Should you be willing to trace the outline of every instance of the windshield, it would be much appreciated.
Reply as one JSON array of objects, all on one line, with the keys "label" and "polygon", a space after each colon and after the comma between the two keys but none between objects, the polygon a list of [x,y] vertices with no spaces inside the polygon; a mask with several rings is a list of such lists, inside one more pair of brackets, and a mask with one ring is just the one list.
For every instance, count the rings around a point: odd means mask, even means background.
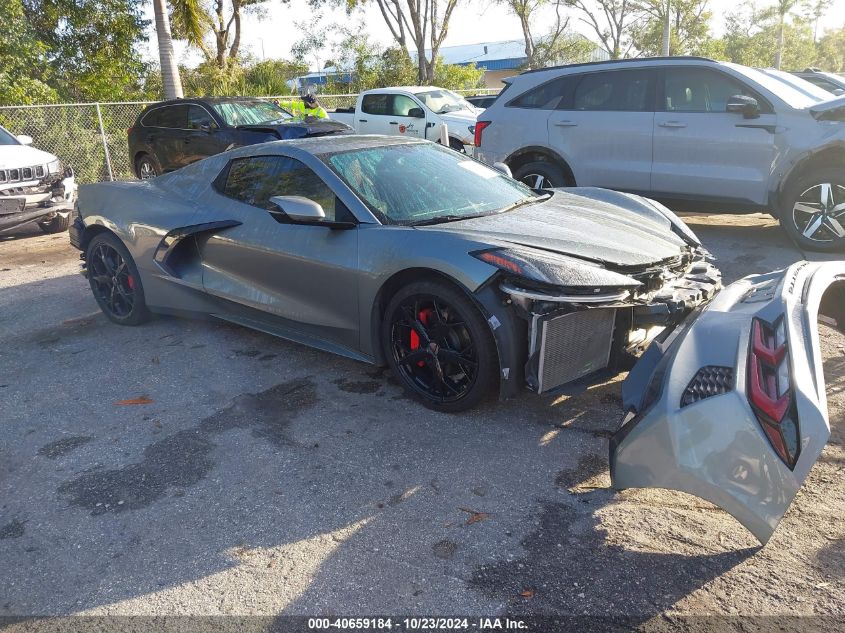
[{"label": "windshield", "polygon": [[383,223],[401,225],[430,224],[493,214],[507,210],[515,205],[535,201],[541,197],[524,185],[457,152],[432,143],[415,143],[362,149],[328,155],[322,158],[368,206]]},{"label": "windshield", "polygon": [[473,109],[474,106],[463,98],[456,94],[444,89],[436,89],[414,94],[419,99],[430,109],[434,112],[440,114],[467,109]]},{"label": "windshield", "polygon": [[0,126],[0,145],[18,145],[20,144],[14,135],[13,135],[6,130]]},{"label": "windshield", "polygon": [[735,65],[731,66],[768,90],[787,103],[790,107],[798,109],[808,108],[818,103],[831,99],[832,95],[828,92],[800,78],[785,72],[773,69],[756,69]]},{"label": "windshield", "polygon": [[234,101],[211,104],[213,108],[229,126],[267,124],[289,119],[293,116],[282,108],[272,103],[259,101]]}]

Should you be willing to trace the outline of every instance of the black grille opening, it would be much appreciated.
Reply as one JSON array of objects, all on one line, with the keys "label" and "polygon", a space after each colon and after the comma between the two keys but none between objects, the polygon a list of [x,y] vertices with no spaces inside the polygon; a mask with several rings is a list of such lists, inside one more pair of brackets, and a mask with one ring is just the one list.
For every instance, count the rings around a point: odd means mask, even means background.
[{"label": "black grille opening", "polygon": [[733,367],[713,366],[705,366],[699,369],[684,391],[681,400],[681,408],[695,403],[710,397],[724,394],[733,390],[734,378],[734,371]]}]

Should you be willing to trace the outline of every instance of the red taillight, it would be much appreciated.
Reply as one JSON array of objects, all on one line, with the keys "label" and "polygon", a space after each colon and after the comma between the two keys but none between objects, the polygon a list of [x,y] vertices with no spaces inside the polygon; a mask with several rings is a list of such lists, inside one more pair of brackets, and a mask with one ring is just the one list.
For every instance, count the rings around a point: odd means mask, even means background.
[{"label": "red taillight", "polygon": [[129,127],[131,128],[127,128],[127,135],[131,134],[131,133],[133,129],[133,127]]},{"label": "red taillight", "polygon": [[474,143],[475,147],[480,147],[482,139],[482,131],[492,123],[489,121],[477,121],[475,125],[474,132]]},{"label": "red taillight", "polygon": [[748,363],[748,399],[761,426],[778,455],[790,468],[794,468],[798,456],[800,441],[798,422],[792,394],[788,347],[783,316],[771,324],[756,318],[752,320],[751,341]]}]

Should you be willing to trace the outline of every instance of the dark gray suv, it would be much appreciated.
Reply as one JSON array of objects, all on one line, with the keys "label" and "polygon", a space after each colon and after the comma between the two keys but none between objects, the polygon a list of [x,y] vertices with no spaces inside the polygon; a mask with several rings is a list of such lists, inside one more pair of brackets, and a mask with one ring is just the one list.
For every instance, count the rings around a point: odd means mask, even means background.
[{"label": "dark gray suv", "polygon": [[517,178],[536,188],[567,186],[597,186],[643,194],[668,201],[705,201],[711,209],[767,210],[778,217],[792,239],[803,248],[829,251],[845,247],[845,97],[837,97],[788,73],[690,57],[672,57],[588,63],[530,71],[511,79],[497,100],[480,116],[475,129],[475,156],[487,163],[505,162]]}]

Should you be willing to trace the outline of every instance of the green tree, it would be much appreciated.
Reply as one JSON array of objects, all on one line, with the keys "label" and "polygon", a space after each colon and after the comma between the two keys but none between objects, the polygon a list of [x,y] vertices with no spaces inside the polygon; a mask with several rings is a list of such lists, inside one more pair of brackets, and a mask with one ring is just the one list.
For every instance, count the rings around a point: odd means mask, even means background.
[{"label": "green tree", "polygon": [[146,40],[145,31],[148,24],[141,14],[142,0],[23,0],[24,13],[36,39],[43,44],[45,57],[53,69],[52,85],[62,99],[74,101],[98,101],[121,100],[138,96],[141,92],[140,80],[146,64],[137,55],[137,46]]},{"label": "green tree", "polygon": [[[587,60],[592,52],[593,46],[584,38],[572,32],[569,27],[569,17],[562,15],[563,0],[498,0],[505,5],[511,13],[519,19],[525,46],[526,61],[524,66],[528,69],[543,67],[555,63],[573,63]],[[555,19],[552,25],[539,36],[534,33],[534,24],[537,11],[550,5],[555,8]]]},{"label": "green tree", "polygon": [[0,105],[10,105],[44,103],[57,101],[57,92],[48,84],[51,74],[46,57],[46,47],[37,38],[26,18],[21,0],[0,0],[0,13],[3,17],[3,24],[0,30]]},{"label": "green tree", "polygon": [[419,0],[310,0],[313,5],[329,2],[346,6],[349,11],[365,7],[374,2],[377,6],[398,48],[405,49],[411,47],[415,49],[417,69],[417,82],[424,85],[429,85],[433,83],[439,51],[447,34],[452,13],[460,0],[427,0],[423,3]]},{"label": "green tree", "polygon": [[261,15],[264,11],[266,0],[172,0],[171,5],[171,21],[175,35],[186,40],[201,51],[207,63],[213,64],[218,71],[225,72],[231,65],[236,75],[241,44],[243,16],[250,13]]},{"label": "green tree", "polygon": [[[669,5],[670,33],[670,55],[698,55],[708,50],[711,38],[710,29],[711,13],[708,9],[708,0],[670,0]],[[667,0],[644,0],[640,5],[644,17],[631,29],[634,46],[639,53],[646,56],[660,55],[662,51],[663,34],[667,5]]]},{"label": "green tree", "polygon": [[735,12],[728,14],[725,27],[725,33],[720,42],[721,57],[733,62],[756,67],[771,67],[775,61],[780,33],[783,33],[784,48],[781,54],[781,65],[788,69],[802,69],[812,63],[816,56],[816,52],[810,27],[799,19],[793,19],[791,23],[784,22],[782,32],[778,13],[771,8],[761,9],[751,1]]},{"label": "green tree", "polygon": [[812,65],[834,72],[841,72],[845,71],[845,28],[838,29],[826,32],[818,41],[816,48],[816,55]]},{"label": "green tree", "polygon": [[798,4],[798,0],[777,0],[774,9],[778,17],[777,44],[774,67],[780,70],[785,47],[785,36],[786,18],[792,11],[794,7]]},{"label": "green tree", "polygon": [[598,39],[602,47],[608,54],[611,59],[618,59],[629,56],[633,48],[632,29],[643,17],[640,5],[634,0],[564,0],[565,4],[580,14],[580,19],[592,32]]}]

